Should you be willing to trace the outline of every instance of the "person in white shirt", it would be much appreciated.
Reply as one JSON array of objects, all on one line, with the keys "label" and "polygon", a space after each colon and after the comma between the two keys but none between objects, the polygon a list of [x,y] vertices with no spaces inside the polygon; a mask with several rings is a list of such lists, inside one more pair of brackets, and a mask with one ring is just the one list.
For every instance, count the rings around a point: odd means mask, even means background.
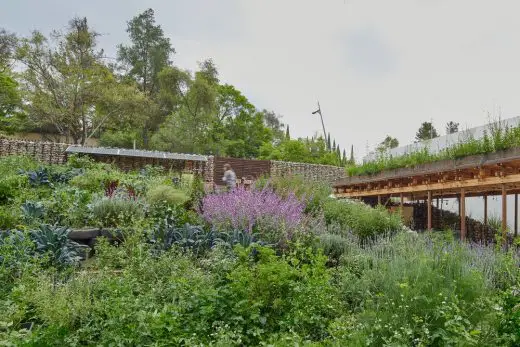
[{"label": "person in white shirt", "polygon": [[236,175],[230,165],[226,163],[224,166],[224,176],[222,179],[226,184],[228,191],[231,191],[236,188]]}]

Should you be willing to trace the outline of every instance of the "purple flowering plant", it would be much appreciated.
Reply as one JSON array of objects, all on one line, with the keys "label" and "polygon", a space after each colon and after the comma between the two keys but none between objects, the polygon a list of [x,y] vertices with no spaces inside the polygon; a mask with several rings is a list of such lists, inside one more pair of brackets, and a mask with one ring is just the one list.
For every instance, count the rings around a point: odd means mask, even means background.
[{"label": "purple flowering plant", "polygon": [[212,225],[218,228],[231,228],[250,232],[257,231],[263,227],[267,227],[274,231],[277,229],[281,232],[290,232],[299,226],[302,219],[305,206],[305,202],[297,198],[294,194],[290,194],[283,198],[279,196],[269,188],[247,190],[243,188],[238,188],[229,193],[221,194],[209,195],[204,198],[202,202],[202,215],[205,220]]}]

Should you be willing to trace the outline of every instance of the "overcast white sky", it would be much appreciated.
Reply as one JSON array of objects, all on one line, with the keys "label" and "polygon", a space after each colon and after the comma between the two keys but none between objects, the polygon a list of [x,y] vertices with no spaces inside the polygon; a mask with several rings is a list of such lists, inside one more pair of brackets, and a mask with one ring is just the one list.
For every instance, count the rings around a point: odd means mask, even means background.
[{"label": "overcast white sky", "polygon": [[402,145],[411,142],[421,122],[433,119],[434,125],[444,134],[444,124],[450,120],[460,122],[463,127],[482,125],[488,121],[487,111],[497,116],[499,107],[504,118],[520,115],[519,85],[520,81],[520,22],[518,18],[520,4],[517,0],[206,0],[0,0],[0,26],[22,35],[27,35],[36,28],[46,33],[65,27],[69,19],[76,15],[87,17],[92,27],[103,35],[99,45],[114,58],[116,44],[127,41],[126,21],[150,6],[155,10],[157,20],[177,50],[174,63],[184,68],[195,69],[198,61],[212,57],[219,68],[222,81],[235,85],[259,108],[271,109],[284,116],[284,121],[291,124],[291,135],[306,137],[322,130],[320,120],[311,114],[318,98],[322,106],[326,127],[342,146],[348,148],[353,143],[358,160],[364,154],[367,144],[371,149],[388,134],[397,137]]}]

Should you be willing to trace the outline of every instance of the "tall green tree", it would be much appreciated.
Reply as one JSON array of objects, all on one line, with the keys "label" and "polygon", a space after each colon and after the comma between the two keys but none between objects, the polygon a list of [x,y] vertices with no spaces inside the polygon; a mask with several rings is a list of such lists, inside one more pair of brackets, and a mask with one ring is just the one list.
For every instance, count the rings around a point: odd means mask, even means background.
[{"label": "tall green tree", "polygon": [[6,71],[0,71],[0,132],[3,131],[7,133],[12,133],[17,130],[18,130],[20,122],[19,113],[19,109],[21,105],[21,98],[18,89],[18,84],[12,76]]},{"label": "tall green tree", "polygon": [[211,139],[215,124],[219,124],[217,114],[217,87],[208,77],[201,65],[201,70],[192,75],[175,67],[166,67],[159,75],[159,82],[161,86],[161,99],[169,101],[174,109],[161,126],[158,132],[153,135],[151,143],[153,148],[175,152],[200,153],[213,153],[217,144]]},{"label": "tall green tree", "polygon": [[15,34],[7,32],[4,28],[0,28],[0,72],[4,72],[9,69],[10,69],[11,65],[13,59],[18,39]]},{"label": "tall green tree", "polygon": [[355,164],[354,149],[352,144],[351,146],[351,150],[350,154],[349,163],[350,165],[354,165]]},{"label": "tall green tree", "polygon": [[418,142],[435,138],[439,136],[437,131],[431,122],[423,122],[417,132],[415,138]]},{"label": "tall green tree", "polygon": [[378,145],[377,150],[379,152],[384,152],[390,149],[395,148],[399,146],[399,142],[397,138],[392,137],[389,135],[387,135],[383,141]]},{"label": "tall green tree", "polygon": [[290,134],[289,125],[287,125],[286,129],[285,138],[286,140],[290,140],[291,139]]},{"label": "tall green tree", "polygon": [[282,121],[282,116],[274,112],[263,109],[264,110],[260,111],[263,115],[264,120],[265,124],[271,131],[273,135],[273,141],[278,144],[287,139],[287,135],[288,129],[285,129],[285,133],[284,130],[285,125]]},{"label": "tall green tree", "polygon": [[153,9],[148,9],[131,19],[127,24],[127,31],[131,42],[129,46],[121,45],[118,46],[118,61],[122,66],[127,76],[135,80],[139,85],[142,92],[148,96],[155,95],[158,91],[158,76],[161,71],[170,64],[170,56],[176,52],[170,42],[169,38],[165,37],[163,30],[155,21],[155,15]]},{"label": "tall green tree", "polygon": [[[159,73],[171,64],[170,58],[176,52],[171,44],[170,39],[165,36],[162,27],[156,24],[154,9],[147,9],[127,22],[127,30],[130,40],[130,45],[118,45],[118,51],[117,58],[125,77],[136,81],[145,96],[155,101],[159,90]],[[142,127],[142,140],[145,147],[148,147],[149,142],[150,132],[157,130],[159,126],[163,123],[167,115],[174,110],[161,108],[155,104],[150,104],[151,106],[145,114],[145,121]]]},{"label": "tall green tree", "polygon": [[[22,86],[28,120],[36,128],[49,130],[53,134],[65,137],[69,141],[80,144],[85,144],[87,139],[106,122],[111,119],[123,117],[121,103],[125,104],[130,94],[126,93],[124,102],[116,103],[110,95],[117,93],[119,85],[108,68],[102,62],[103,51],[96,48],[98,34],[90,28],[86,18],[74,18],[69,23],[67,33],[53,32],[51,43],[41,32],[34,32],[30,38],[23,39],[16,52],[16,57],[26,68],[22,73]],[[112,107],[106,107],[110,103]],[[131,119],[135,117],[133,113]]]},{"label": "tall green tree", "polygon": [[450,134],[457,133],[459,130],[459,123],[451,121],[446,124],[446,134]]}]

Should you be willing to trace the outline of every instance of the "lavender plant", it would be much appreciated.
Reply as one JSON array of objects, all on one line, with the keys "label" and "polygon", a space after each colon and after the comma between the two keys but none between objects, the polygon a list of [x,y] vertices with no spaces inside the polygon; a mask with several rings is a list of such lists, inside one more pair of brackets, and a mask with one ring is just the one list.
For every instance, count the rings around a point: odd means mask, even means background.
[{"label": "lavender plant", "polygon": [[266,188],[261,190],[252,190],[238,189],[226,194],[216,195],[209,195],[204,198],[202,202],[202,215],[205,220],[212,225],[218,228],[244,230],[251,233],[255,230],[262,234],[267,228],[271,231],[276,230],[291,232],[295,230],[302,220],[305,203],[296,198],[294,194],[290,194],[283,198],[275,194],[272,190]]}]

